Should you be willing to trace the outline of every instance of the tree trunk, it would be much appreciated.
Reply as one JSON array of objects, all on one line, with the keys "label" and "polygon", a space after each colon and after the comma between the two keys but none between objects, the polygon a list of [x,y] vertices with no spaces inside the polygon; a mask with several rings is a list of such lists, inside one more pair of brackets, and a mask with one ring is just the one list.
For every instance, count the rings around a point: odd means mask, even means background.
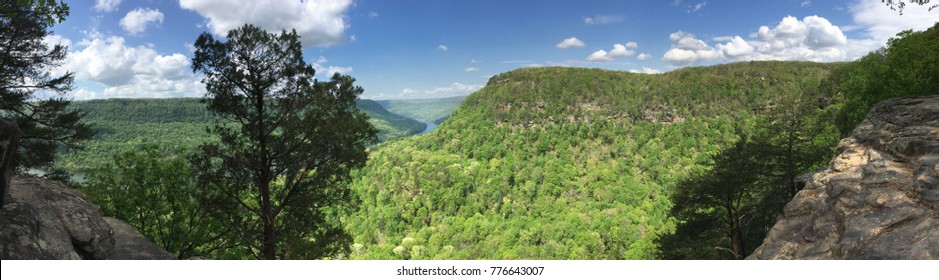
[{"label": "tree trunk", "polygon": [[262,252],[264,259],[273,260],[276,258],[276,246],[274,224],[274,219],[271,200],[270,185],[272,180],[270,169],[271,164],[268,152],[268,136],[265,124],[265,102],[263,93],[255,93],[256,99],[256,107],[258,119],[258,135],[260,159],[259,172],[259,186],[261,194],[261,215],[263,226],[263,235]]},{"label": "tree trunk", "polygon": [[18,149],[19,139],[21,132],[16,123],[16,122],[1,118],[0,119],[0,186],[2,186],[2,198],[0,198],[0,206],[5,205],[5,200],[10,188],[10,182],[14,171],[15,157]]},{"label": "tree trunk", "polygon": [[275,253],[276,247],[273,216],[270,198],[270,192],[269,187],[270,181],[268,181],[263,183],[261,187],[262,205],[263,235],[262,253],[264,258],[268,260],[272,260],[276,258],[276,254]]}]

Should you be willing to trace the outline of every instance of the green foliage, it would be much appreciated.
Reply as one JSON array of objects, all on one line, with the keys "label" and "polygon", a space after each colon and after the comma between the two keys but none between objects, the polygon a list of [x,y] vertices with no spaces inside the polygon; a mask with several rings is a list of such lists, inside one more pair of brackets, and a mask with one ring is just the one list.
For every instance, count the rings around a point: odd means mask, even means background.
[{"label": "green foliage", "polygon": [[367,116],[358,110],[355,102],[364,89],[354,85],[354,78],[337,74],[328,81],[314,81],[314,69],[304,61],[299,37],[295,31],[271,34],[251,24],[229,31],[226,41],[216,40],[211,34],[203,33],[195,42],[196,49],[192,64],[194,70],[205,74],[207,108],[220,118],[210,131],[219,137],[219,142],[202,144],[191,159],[200,188],[200,199],[212,216],[226,226],[239,240],[242,249],[253,256],[266,259],[285,258],[313,259],[340,255],[346,251],[348,240],[336,217],[339,211],[348,205],[350,194],[347,184],[350,170],[363,166],[367,158],[366,147],[377,141],[377,130],[369,124]]},{"label": "green foliage", "polygon": [[45,41],[45,37],[52,34],[48,29],[54,24],[63,20],[68,13],[68,6],[61,2],[38,0],[40,1],[3,1],[0,5],[0,45],[4,46],[0,54],[1,70],[0,75],[0,117],[10,119],[17,123],[22,132],[17,153],[17,172],[36,171],[57,179],[65,178],[63,172],[52,167],[56,152],[62,147],[77,148],[81,140],[92,138],[93,132],[82,120],[83,114],[79,111],[67,110],[69,100],[57,96],[70,91],[74,78],[72,72],[56,77],[47,71],[58,66],[68,53],[65,45],[48,46]]},{"label": "green foliage", "polygon": [[161,151],[158,146],[150,144],[139,145],[136,151],[121,152],[113,157],[113,163],[106,164],[89,174],[79,188],[89,196],[99,206],[105,216],[112,216],[125,221],[153,242],[182,259],[186,259],[197,256],[206,257],[222,254],[216,251],[230,246],[223,226],[210,219],[197,200],[197,188],[194,183],[190,167],[181,150]]},{"label": "green foliage", "polygon": [[358,99],[356,102],[357,107],[365,113],[369,117],[370,121],[379,131],[379,139],[386,140],[399,138],[417,134],[423,132],[426,128],[426,124],[411,118],[396,114],[388,111],[378,102],[370,100]]},{"label": "green foliage", "polygon": [[926,31],[914,32],[909,30],[898,33],[896,37],[889,40],[886,48],[871,53],[857,61],[845,64],[834,71],[823,87],[830,94],[843,106],[838,115],[837,123],[842,135],[846,136],[862,121],[872,106],[885,99],[915,95],[935,95],[939,86],[939,50],[939,22]]},{"label": "green foliage", "polygon": [[[216,120],[198,98],[167,98],[165,99],[115,99],[76,101],[70,103],[68,109],[87,113],[83,118],[96,133],[94,140],[82,143],[82,149],[73,149],[58,155],[56,162],[56,166],[79,176],[111,162],[114,154],[136,150],[141,143],[149,143],[168,150],[193,150],[200,144],[210,141],[217,141],[218,138],[206,132],[206,128]],[[356,103],[359,109],[369,116],[369,122],[379,130],[379,139],[383,141],[414,135],[424,130],[423,123],[390,113],[370,100],[358,100]]]},{"label": "green foliage", "polygon": [[450,115],[460,104],[467,96],[458,96],[454,97],[429,99],[387,100],[377,101],[390,111],[400,115],[419,120],[429,121],[439,125],[450,116]]},{"label": "green foliage", "polygon": [[493,77],[487,86],[467,98],[445,123],[429,134],[378,145],[365,168],[355,173],[352,185],[361,202],[357,213],[346,217],[347,228],[354,238],[352,258],[371,259],[645,259],[660,256],[661,246],[656,240],[675,231],[681,221],[672,216],[672,190],[690,176],[709,170],[710,159],[737,141],[736,126],[755,121],[801,96],[807,107],[818,106],[817,99],[802,94],[807,89],[815,89],[835,65],[803,62],[754,62],[677,70],[660,76],[581,68],[524,68]]}]

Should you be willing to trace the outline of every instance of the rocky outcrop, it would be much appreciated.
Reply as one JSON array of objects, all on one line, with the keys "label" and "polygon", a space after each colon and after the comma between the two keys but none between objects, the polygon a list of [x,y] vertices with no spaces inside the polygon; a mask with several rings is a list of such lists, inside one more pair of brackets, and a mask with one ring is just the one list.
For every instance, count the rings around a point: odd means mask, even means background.
[{"label": "rocky outcrop", "polygon": [[854,131],[851,137],[842,140],[837,149],[837,155],[825,169],[812,175],[806,185],[784,209],[783,216],[770,231],[762,244],[748,259],[939,259],[939,95],[885,100],[874,107],[865,120]]},{"label": "rocky outcrop", "polygon": [[102,217],[99,208],[95,205],[81,192],[58,183],[38,178],[13,177],[10,191],[10,198],[0,211],[0,259],[170,259],[174,257],[147,240],[126,224],[118,220]]},{"label": "rocky outcrop", "polygon": [[104,220],[114,230],[115,249],[113,254],[108,258],[114,260],[172,260],[177,258],[164,250],[149,240],[124,221],[110,217],[105,217]]},{"label": "rocky outcrop", "polygon": [[10,183],[14,170],[14,159],[18,145],[18,142],[21,132],[15,122],[0,118],[0,187],[2,187],[2,196],[0,196],[0,207],[6,203],[6,198],[10,188]]}]

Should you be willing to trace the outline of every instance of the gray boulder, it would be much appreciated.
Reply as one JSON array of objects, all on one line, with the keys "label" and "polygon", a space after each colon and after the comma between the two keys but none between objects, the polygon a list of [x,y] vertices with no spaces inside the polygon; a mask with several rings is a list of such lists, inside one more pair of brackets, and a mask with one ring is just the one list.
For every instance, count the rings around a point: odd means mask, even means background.
[{"label": "gray boulder", "polygon": [[165,251],[142,235],[135,229],[124,221],[110,217],[105,217],[104,220],[110,225],[114,232],[115,246],[114,253],[108,258],[112,260],[173,260],[177,259],[175,256]]},{"label": "gray boulder", "polygon": [[939,259],[939,95],[885,100],[875,106],[864,121],[854,130],[851,136],[842,140],[837,149],[837,154],[826,169],[811,175],[804,188],[784,209],[783,216],[770,231],[762,244],[748,259]]},{"label": "gray boulder", "polygon": [[113,231],[100,214],[100,210],[81,192],[57,183],[36,178],[13,177],[10,192],[11,200],[6,203],[0,212],[0,259],[106,259],[114,252],[114,238]]},{"label": "gray boulder", "polygon": [[56,182],[43,179],[13,176],[10,192],[10,198],[0,211],[0,258],[5,260],[14,259],[37,260],[46,259],[74,260],[81,259],[176,259],[173,255],[166,252],[148,240],[131,227],[122,221],[112,218],[103,217],[98,206],[94,205],[84,193]]}]

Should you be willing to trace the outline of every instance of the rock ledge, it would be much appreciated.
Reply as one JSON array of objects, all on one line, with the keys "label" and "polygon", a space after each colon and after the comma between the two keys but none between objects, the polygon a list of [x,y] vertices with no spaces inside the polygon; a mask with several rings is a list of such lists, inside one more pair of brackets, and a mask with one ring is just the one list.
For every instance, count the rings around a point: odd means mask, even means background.
[{"label": "rock ledge", "polygon": [[811,175],[802,191],[785,206],[783,216],[770,231],[762,244],[747,259],[939,259],[939,96],[922,96],[886,100],[876,105],[851,136],[842,140],[837,149],[837,155],[826,169]]}]

